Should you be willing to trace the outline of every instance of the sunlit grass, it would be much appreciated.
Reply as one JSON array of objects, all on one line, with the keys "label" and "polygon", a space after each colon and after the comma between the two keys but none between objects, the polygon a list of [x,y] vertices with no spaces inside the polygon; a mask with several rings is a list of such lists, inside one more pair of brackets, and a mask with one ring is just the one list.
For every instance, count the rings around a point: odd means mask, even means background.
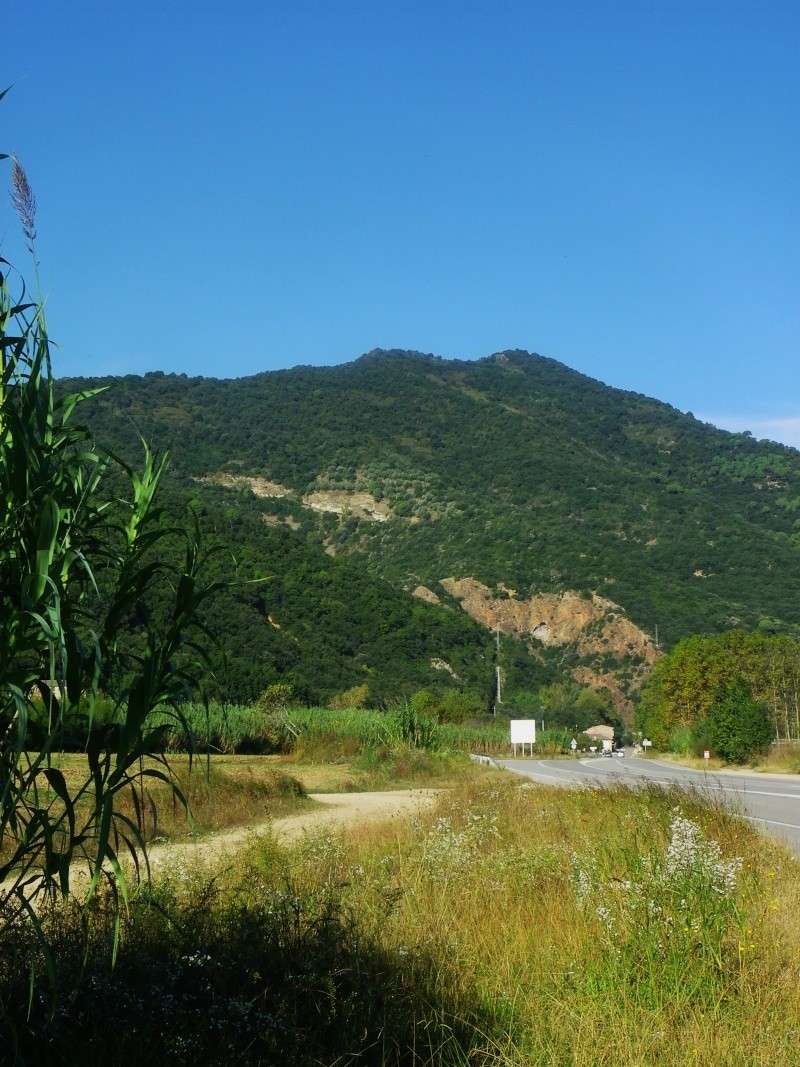
[{"label": "sunlit grass", "polygon": [[[124,926],[118,969],[111,973],[102,954],[111,934],[101,915],[95,919],[84,982],[102,978],[104,1016],[87,997],[74,1015],[53,1016],[54,1039],[77,1056],[91,1045],[127,1065],[169,1047],[174,1061],[260,1063],[340,1063],[603,1067],[738,1067],[753,1064],[795,1067],[800,1033],[800,863],[720,805],[679,791],[614,789],[566,791],[525,784],[497,772],[484,772],[445,794],[435,809],[414,819],[311,834],[292,847],[264,837],[218,873],[212,888],[189,872],[177,871],[141,894]],[[23,1010],[26,983],[5,973],[5,994]],[[157,1008],[159,995],[173,997],[169,1014]]]},{"label": "sunlit grass", "polygon": [[666,760],[684,766],[699,770],[745,769],[763,773],[781,773],[800,774],[800,743],[781,743],[772,745],[765,754],[756,756],[747,766],[732,765],[721,759],[712,757],[708,760],[698,756],[669,753],[659,753],[657,758]]}]

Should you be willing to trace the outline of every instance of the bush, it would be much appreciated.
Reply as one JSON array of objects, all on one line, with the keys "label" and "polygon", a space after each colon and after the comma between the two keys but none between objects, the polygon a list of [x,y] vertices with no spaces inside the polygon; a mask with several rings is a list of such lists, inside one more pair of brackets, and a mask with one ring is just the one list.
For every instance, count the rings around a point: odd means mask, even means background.
[{"label": "bush", "polygon": [[344,710],[352,708],[361,708],[365,707],[369,699],[369,685],[365,683],[360,685],[354,686],[334,696],[329,703],[330,708],[336,710]]},{"label": "bush", "polygon": [[422,689],[415,692],[411,697],[409,701],[409,705],[417,714],[432,717],[437,716],[438,702],[438,697],[431,689]]},{"label": "bush", "polygon": [[483,702],[479,696],[473,692],[452,689],[447,691],[438,705],[438,718],[440,722],[455,723],[462,723],[469,719],[480,716],[485,710]]},{"label": "bush", "polygon": [[740,763],[745,762],[768,747],[772,738],[772,730],[766,706],[754,700],[750,689],[742,679],[736,679],[731,685],[721,690],[712,705],[707,722],[709,740],[715,753],[728,761]]},{"label": "bush", "polygon": [[266,687],[256,701],[256,708],[261,711],[270,712],[285,710],[293,698],[293,687],[287,683],[275,683]]},{"label": "bush", "polygon": [[696,731],[689,727],[681,726],[672,730],[669,740],[669,747],[670,751],[681,755],[689,755],[695,753],[697,748],[696,737]]},{"label": "bush", "polygon": [[486,711],[485,702],[475,691],[456,689],[447,689],[443,695],[428,689],[421,689],[414,693],[408,703],[415,713],[445,723],[459,724],[469,720],[482,717]]}]

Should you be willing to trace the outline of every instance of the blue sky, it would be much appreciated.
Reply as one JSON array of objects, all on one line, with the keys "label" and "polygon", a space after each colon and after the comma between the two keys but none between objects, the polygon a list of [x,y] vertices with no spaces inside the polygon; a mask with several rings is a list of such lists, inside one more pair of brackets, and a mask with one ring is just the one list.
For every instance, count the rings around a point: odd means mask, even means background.
[{"label": "blue sky", "polygon": [[[472,359],[511,346],[540,351],[614,385],[646,392],[719,423],[800,444],[800,400],[796,386],[799,328],[800,4],[786,2],[480,2],[346,3],[142,0],[137,4],[5,0],[0,81],[16,86],[0,107],[0,149],[19,153],[38,195],[41,269],[60,373],[136,373],[158,368],[225,377],[301,363],[340,363],[374,347],[405,347]],[[11,208],[0,208],[2,253],[24,259]]]}]

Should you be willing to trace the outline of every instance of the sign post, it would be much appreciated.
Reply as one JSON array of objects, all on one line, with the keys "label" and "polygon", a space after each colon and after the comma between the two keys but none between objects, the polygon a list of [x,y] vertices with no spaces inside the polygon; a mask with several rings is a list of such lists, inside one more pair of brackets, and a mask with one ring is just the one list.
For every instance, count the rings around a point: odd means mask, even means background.
[{"label": "sign post", "polygon": [[521,745],[523,757],[525,754],[525,744],[529,745],[530,755],[533,756],[533,746],[536,741],[536,720],[510,720],[510,740],[515,757],[517,753],[517,745]]}]

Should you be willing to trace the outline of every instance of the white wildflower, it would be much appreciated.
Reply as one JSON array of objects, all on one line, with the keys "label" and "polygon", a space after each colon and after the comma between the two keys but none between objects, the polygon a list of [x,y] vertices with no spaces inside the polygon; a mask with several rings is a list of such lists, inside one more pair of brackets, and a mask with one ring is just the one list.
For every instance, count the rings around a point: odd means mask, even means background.
[{"label": "white wildflower", "polygon": [[729,896],[735,893],[737,878],[743,862],[739,857],[726,861],[722,859],[719,843],[706,838],[697,824],[677,811],[671,823],[671,835],[665,858],[664,869],[668,881],[679,882],[689,879],[698,878],[707,883],[713,891],[722,896]]}]

